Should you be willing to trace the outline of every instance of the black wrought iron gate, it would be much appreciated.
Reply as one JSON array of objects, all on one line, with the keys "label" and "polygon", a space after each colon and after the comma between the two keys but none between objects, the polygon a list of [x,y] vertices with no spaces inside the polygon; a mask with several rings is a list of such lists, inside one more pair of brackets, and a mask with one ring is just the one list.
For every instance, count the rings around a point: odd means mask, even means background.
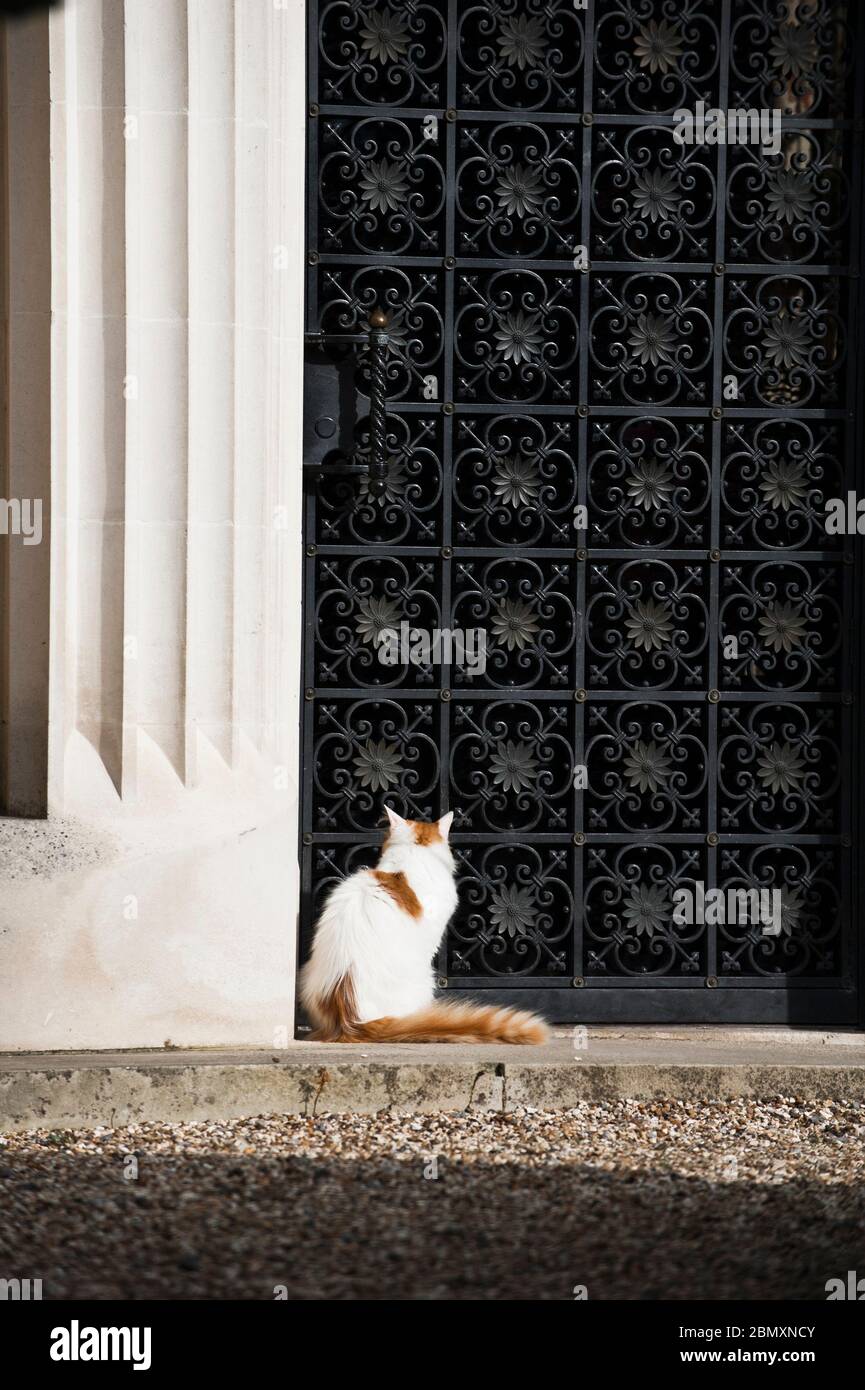
[{"label": "black wrought iron gate", "polygon": [[[826,533],[825,504],[861,484],[859,239],[861,230],[862,104],[855,64],[861,6],[825,0],[492,0],[310,0],[308,224],[302,952],[322,896],[339,876],[375,859],[384,803],[421,820],[454,808],[462,903],[440,957],[441,986],[534,1005],[557,1021],[856,1021],[855,915],[859,537]],[[727,908],[700,912],[701,888],[779,890],[779,919],[735,922]],[[713,109],[763,112],[761,143],[714,143],[701,117]],[[369,427],[377,360],[388,413],[383,428]],[[692,890],[695,921],[675,920],[679,888]],[[679,143],[685,110],[707,142]]]}]

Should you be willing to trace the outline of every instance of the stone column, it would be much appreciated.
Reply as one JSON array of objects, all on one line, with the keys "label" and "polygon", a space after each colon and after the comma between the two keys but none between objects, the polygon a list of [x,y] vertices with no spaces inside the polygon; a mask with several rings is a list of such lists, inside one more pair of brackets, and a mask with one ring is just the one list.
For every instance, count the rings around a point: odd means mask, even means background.
[{"label": "stone column", "polygon": [[48,27],[47,13],[0,25],[0,359],[2,402],[0,409],[0,815],[44,816],[47,805],[49,616],[50,603],[51,421],[50,411],[51,271]]},{"label": "stone column", "polygon": [[5,926],[16,996],[0,1021],[0,1048],[249,1044],[270,1047],[291,1035],[295,968],[299,669],[305,52],[303,0],[69,0],[50,17],[52,278],[51,411],[53,483],[49,817],[44,826],[0,821],[0,927]]}]

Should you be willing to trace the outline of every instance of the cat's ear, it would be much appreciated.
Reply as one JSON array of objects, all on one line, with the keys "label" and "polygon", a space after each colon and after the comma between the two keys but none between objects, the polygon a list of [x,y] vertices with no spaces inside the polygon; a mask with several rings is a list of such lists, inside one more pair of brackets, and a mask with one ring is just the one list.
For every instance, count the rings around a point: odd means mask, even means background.
[{"label": "cat's ear", "polygon": [[384,809],[388,817],[390,825],[393,830],[407,829],[407,823],[399,814],[392,810],[389,806],[385,806]]},{"label": "cat's ear", "polygon": [[454,816],[454,811],[450,811],[439,819],[438,823],[438,827],[441,837],[446,841]]}]

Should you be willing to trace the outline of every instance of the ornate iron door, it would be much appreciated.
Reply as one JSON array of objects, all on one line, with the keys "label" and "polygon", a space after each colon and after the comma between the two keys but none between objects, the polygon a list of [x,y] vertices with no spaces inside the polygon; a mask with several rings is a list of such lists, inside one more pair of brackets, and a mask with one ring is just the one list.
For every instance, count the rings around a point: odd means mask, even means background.
[{"label": "ornate iron door", "polygon": [[[454,808],[462,903],[440,957],[441,986],[533,1006],[558,1021],[856,1021],[854,904],[859,537],[826,534],[825,503],[858,486],[862,450],[859,268],[862,144],[859,6],[827,0],[656,0],[310,0],[307,326],[310,336],[307,450],[302,953],[323,894],[337,878],[376,858],[385,804],[421,820]],[[779,925],[673,919],[675,891],[700,888],[779,890]],[[777,144],[677,142],[678,112],[703,104],[781,116]],[[369,315],[383,310],[386,419],[371,429]],[[446,634],[485,633],[486,663],[470,659]],[[393,665],[382,661],[382,633],[402,633]]]}]

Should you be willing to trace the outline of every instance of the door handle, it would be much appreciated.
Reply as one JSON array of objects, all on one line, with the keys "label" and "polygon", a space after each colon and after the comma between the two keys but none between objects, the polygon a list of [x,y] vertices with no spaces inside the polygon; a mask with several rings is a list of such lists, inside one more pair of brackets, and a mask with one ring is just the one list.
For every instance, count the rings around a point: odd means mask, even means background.
[{"label": "door handle", "polygon": [[[386,490],[387,454],[386,377],[386,358],[389,345],[388,316],[382,308],[376,307],[369,314],[367,332],[350,334],[332,334],[321,331],[304,335],[306,344],[312,347],[326,347],[332,344],[348,344],[357,347],[366,346],[369,356],[369,405],[370,439],[369,462],[359,463],[355,461],[332,464],[319,462],[303,465],[307,471],[337,475],[358,475],[368,477],[367,490],[372,498],[382,497]],[[336,426],[332,418],[325,416],[316,421],[314,428],[320,438],[326,438],[335,432]]]}]

